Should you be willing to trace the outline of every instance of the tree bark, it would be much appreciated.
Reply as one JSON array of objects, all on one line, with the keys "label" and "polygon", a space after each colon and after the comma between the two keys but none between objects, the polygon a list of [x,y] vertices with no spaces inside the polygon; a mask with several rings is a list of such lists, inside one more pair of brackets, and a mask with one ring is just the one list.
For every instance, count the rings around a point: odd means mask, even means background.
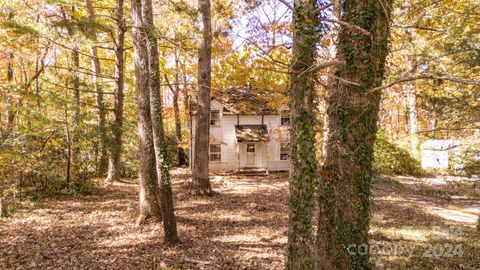
[{"label": "tree bark", "polygon": [[[108,160],[107,149],[108,141],[106,125],[106,110],[104,102],[104,97],[103,88],[99,80],[99,76],[101,73],[100,61],[98,55],[98,49],[96,45],[92,45],[90,49],[91,62],[92,66],[92,77],[96,99],[97,111],[98,138],[99,145],[98,143],[97,172],[97,176],[105,176],[108,168]],[[93,42],[97,43],[97,36],[95,22],[96,24],[96,18],[92,2],[92,0],[87,0],[86,3],[88,14],[88,18],[91,28],[90,35]]]},{"label": "tree bark", "polygon": [[8,203],[6,198],[4,197],[0,197],[0,216],[1,218],[8,217]]},{"label": "tree bark", "polygon": [[198,70],[198,86],[195,131],[194,158],[193,165],[193,179],[191,188],[193,194],[204,195],[211,195],[212,193],[209,177],[209,150],[210,118],[210,103],[211,81],[211,60],[212,42],[211,19],[211,7],[210,0],[198,0],[200,23],[202,38],[199,43]]},{"label": "tree bark", "polygon": [[477,224],[477,231],[480,231],[480,215],[479,213]]},{"label": "tree bark", "polygon": [[[419,148],[418,125],[418,114],[416,102],[416,94],[415,90],[416,86],[415,81],[412,81],[406,85],[409,109],[409,118],[410,128],[409,128],[411,155],[415,158],[419,158]],[[410,76],[415,78],[417,71],[417,64],[416,60],[415,51],[412,51],[412,55],[408,57],[408,63],[410,70]],[[410,42],[412,41],[410,36]]]},{"label": "tree bark", "polygon": [[109,164],[107,180],[109,183],[121,180],[120,179],[122,146],[123,124],[124,85],[124,54],[125,32],[126,31],[124,13],[124,0],[116,0],[116,12],[115,16],[116,28],[115,53],[115,69],[114,108],[113,139],[109,148],[110,150]]},{"label": "tree bark", "polygon": [[[327,143],[329,135],[328,115],[325,109],[323,121],[322,148],[322,164],[325,158],[327,150]],[[329,50],[330,55],[331,59],[335,59],[337,51],[336,47],[338,36],[338,27],[333,27],[329,32],[331,43]],[[339,21],[341,14],[341,5],[340,0],[332,0],[332,6],[333,4],[332,11],[333,19]],[[328,88],[332,88],[332,83],[336,80],[332,77],[328,78]],[[335,66],[333,66],[331,71],[330,71],[329,75],[334,75],[335,71]],[[326,96],[325,99],[325,108],[328,107],[328,96]],[[328,95],[328,89],[327,90],[327,95]]]},{"label": "tree bark", "polygon": [[162,101],[160,93],[160,75],[158,47],[153,19],[152,8],[152,4],[151,0],[142,0],[142,13],[144,24],[147,28],[147,47],[149,63],[149,83],[150,107],[155,154],[156,162],[156,169],[160,190],[161,205],[163,217],[164,241],[169,244],[173,244],[179,241],[177,233],[176,220],[174,212],[173,200],[169,169],[170,169],[169,159],[166,147],[162,111]]},{"label": "tree bark", "polygon": [[290,208],[287,259],[286,269],[313,269],[315,264],[313,253],[313,237],[312,220],[314,204],[314,194],[318,178],[318,163],[315,148],[315,139],[318,122],[316,111],[318,105],[317,94],[315,90],[314,75],[308,70],[316,64],[316,47],[319,34],[315,32],[316,22],[315,16],[316,0],[296,0],[294,4],[293,25],[293,50],[291,68],[291,83],[289,91],[290,99],[290,111],[292,123],[290,133],[291,155],[291,163],[292,169],[289,180],[290,190],[289,204]]},{"label": "tree bark", "polygon": [[180,145],[182,138],[181,121],[180,117],[179,98],[180,93],[179,80],[179,61],[178,56],[176,51],[175,53],[175,85],[172,85],[169,81],[167,76],[165,73],[165,78],[169,87],[172,92],[173,96],[172,101],[173,99],[174,117],[177,149],[177,157],[178,165],[181,166],[186,165],[186,158],[184,149]]},{"label": "tree bark", "polygon": [[78,73],[80,66],[80,61],[78,48],[76,45],[72,51],[72,71],[71,69],[72,77],[72,85],[73,93],[72,91],[73,107],[73,133],[70,140],[71,144],[71,158],[74,171],[74,176],[79,168],[79,147],[78,142],[80,141],[81,119],[81,113],[80,104],[81,100],[80,93],[80,79]]},{"label": "tree bark", "polygon": [[364,253],[362,248],[368,247],[369,219],[373,152],[381,93],[367,93],[370,89],[381,85],[385,68],[385,59],[388,52],[389,24],[392,0],[381,1],[373,0],[344,0],[342,7],[342,21],[361,27],[369,31],[370,35],[366,35],[352,28],[341,26],[338,39],[337,59],[346,63],[336,69],[336,77],[356,82],[361,86],[349,84],[336,79],[329,95],[329,106],[328,111],[330,135],[327,142],[327,155],[321,171],[321,182],[319,190],[319,219],[317,239],[318,269],[372,269],[368,252]]},{"label": "tree bark", "polygon": [[[6,129],[4,135],[4,137],[8,137],[8,136],[13,128],[14,123],[15,119],[15,113],[16,115],[12,91],[13,87],[9,86],[9,91],[7,97],[6,125]],[[7,81],[10,85],[13,81],[14,75],[13,60],[14,62],[14,55],[13,51],[9,51],[9,60],[7,66]]]},{"label": "tree bark", "polygon": [[139,200],[140,212],[137,220],[137,224],[141,224],[151,217],[158,221],[162,219],[160,204],[160,200],[157,177],[155,155],[150,108],[149,67],[147,44],[147,34],[148,28],[142,18],[142,5],[141,0],[131,0],[133,29],[134,59],[137,94],[138,112],[138,130],[140,146],[140,164],[139,168],[140,174],[140,189]]}]

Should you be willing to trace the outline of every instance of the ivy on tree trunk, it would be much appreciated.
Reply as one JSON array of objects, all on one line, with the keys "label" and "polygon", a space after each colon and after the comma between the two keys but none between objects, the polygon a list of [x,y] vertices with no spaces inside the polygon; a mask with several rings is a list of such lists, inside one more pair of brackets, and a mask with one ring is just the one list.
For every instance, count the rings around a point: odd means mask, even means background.
[{"label": "ivy on tree trunk", "polygon": [[[380,85],[384,75],[386,58],[388,51],[389,26],[391,17],[392,0],[345,0],[342,4],[342,21],[366,29],[370,34],[363,33],[354,28],[342,25],[339,32],[337,58],[346,63],[337,68],[335,76],[345,80],[335,80],[329,92],[328,116],[330,133],[327,141],[325,161],[321,171],[321,183],[319,189],[319,219],[316,245],[318,253],[318,269],[372,269],[369,253],[358,252],[359,247],[367,247],[369,240],[370,203],[373,151],[378,117],[380,97],[380,92],[368,93],[369,90]],[[359,85],[351,84],[346,81],[354,82]]]},{"label": "ivy on tree trunk", "polygon": [[316,21],[315,17],[316,0],[297,0],[294,2],[293,27],[294,34],[293,41],[293,51],[291,65],[291,82],[289,91],[290,99],[290,109],[292,125],[290,134],[292,171],[289,180],[290,188],[289,207],[290,205],[287,259],[286,269],[313,269],[315,263],[312,250],[313,244],[312,213],[314,206],[314,194],[318,176],[318,163],[315,148],[315,138],[318,121],[316,113],[317,107],[317,95],[315,90],[314,75],[308,70],[316,64],[316,47],[319,34],[315,32]]},{"label": "ivy on tree trunk", "polygon": [[162,211],[165,242],[169,244],[173,244],[179,241],[177,233],[176,220],[174,210],[170,177],[170,160],[167,152],[165,139],[162,109],[162,105],[160,93],[160,76],[158,48],[157,39],[155,35],[155,28],[153,20],[152,8],[152,4],[151,0],[142,0],[142,14],[145,26],[147,27],[147,45],[149,69],[149,82],[150,104],[150,109],[152,125],[153,138],[153,142],[155,153],[156,168],[160,191],[160,200]]},{"label": "ivy on tree trunk", "polygon": [[141,0],[132,0],[132,9],[134,56],[138,111],[138,130],[140,146],[140,162],[139,166],[140,180],[140,184],[139,203],[140,211],[137,224],[140,224],[151,217],[161,221],[162,216],[161,212],[159,191],[157,177],[156,165],[150,107],[149,62],[147,46],[147,26],[142,16],[142,4]]}]

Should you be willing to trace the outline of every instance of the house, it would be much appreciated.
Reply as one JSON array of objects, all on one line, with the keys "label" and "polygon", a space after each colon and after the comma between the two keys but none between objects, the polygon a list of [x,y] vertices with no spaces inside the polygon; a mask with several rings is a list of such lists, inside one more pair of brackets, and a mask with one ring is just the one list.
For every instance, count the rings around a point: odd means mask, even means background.
[{"label": "house", "polygon": [[451,151],[456,148],[460,146],[459,142],[452,140],[428,140],[421,145],[421,155],[422,163],[421,161],[422,168],[427,169],[433,168],[434,169],[449,169],[449,162],[451,158]]},{"label": "house", "polygon": [[[254,91],[249,88],[236,88],[228,91],[221,96],[214,97],[211,102],[210,132],[209,165],[210,170],[214,171],[237,170],[247,170],[288,171],[290,167],[289,133],[290,125],[289,113],[285,106],[281,109],[273,109],[268,106],[268,102],[262,99],[262,91]],[[195,124],[196,118],[192,112],[192,132],[191,149],[194,149]],[[193,158],[192,151],[190,157]]]}]

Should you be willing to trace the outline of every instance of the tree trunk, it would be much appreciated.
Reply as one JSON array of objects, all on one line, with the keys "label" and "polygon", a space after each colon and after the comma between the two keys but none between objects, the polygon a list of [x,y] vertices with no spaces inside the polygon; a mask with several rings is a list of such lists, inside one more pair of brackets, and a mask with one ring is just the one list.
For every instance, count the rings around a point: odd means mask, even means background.
[{"label": "tree trunk", "polygon": [[3,217],[8,217],[8,203],[6,198],[4,197],[0,197],[0,217],[5,218]]},{"label": "tree trunk", "polygon": [[147,27],[142,18],[142,5],[141,0],[132,0],[131,4],[132,10],[134,57],[138,110],[138,130],[140,146],[140,162],[139,166],[140,176],[140,190],[139,199],[140,213],[136,224],[141,224],[148,219],[152,217],[158,221],[162,218],[160,205],[160,201],[157,177],[152,125],[151,119],[150,106],[149,75],[149,66],[147,46]]},{"label": "tree trunk", "polygon": [[[4,134],[4,137],[8,137],[8,136],[13,128],[14,123],[15,119],[15,108],[12,91],[13,91],[13,87],[10,85],[9,87],[9,91],[7,97],[7,109],[6,122],[7,120],[6,126],[6,130]],[[14,55],[13,51],[9,51],[9,59],[7,67],[7,81],[9,84],[13,83],[14,73],[13,63],[14,59]]]},{"label": "tree trunk", "polygon": [[115,74],[114,103],[113,139],[109,148],[110,150],[109,164],[107,181],[111,183],[120,180],[122,144],[123,126],[123,114],[124,92],[124,54],[125,32],[126,31],[124,13],[124,0],[116,0],[116,13],[115,17],[116,25],[115,56]]},{"label": "tree trunk", "polygon": [[342,8],[342,21],[361,27],[370,32],[370,37],[353,28],[342,26],[339,32],[337,58],[347,63],[337,68],[335,76],[360,84],[360,87],[337,79],[330,90],[328,111],[330,135],[327,142],[327,155],[321,173],[321,182],[319,190],[319,219],[317,239],[318,269],[371,269],[370,256],[363,248],[368,248],[369,220],[373,150],[377,125],[380,97],[380,92],[368,93],[369,90],[381,84],[385,68],[385,61],[388,51],[389,23],[392,0],[381,1],[373,0],[344,0]]},{"label": "tree trunk", "polygon": [[210,0],[198,0],[199,14],[201,22],[200,25],[202,36],[199,46],[198,67],[198,86],[195,131],[195,136],[193,170],[192,193],[200,195],[211,195],[212,191],[209,179],[209,156],[210,112],[211,71],[212,32],[211,31],[211,7]]},{"label": "tree trunk", "polygon": [[78,143],[80,140],[81,121],[80,98],[80,79],[78,73],[80,66],[79,52],[76,44],[72,52],[72,87],[73,91],[72,95],[73,101],[73,133],[71,137],[71,146],[72,150],[71,152],[72,166],[75,174],[79,168],[79,162],[78,157],[79,147]]},{"label": "tree trunk", "polygon": [[[100,62],[98,55],[98,49],[96,45],[93,45],[90,49],[90,54],[92,66],[92,77],[96,99],[97,110],[97,119],[99,142],[98,146],[97,169],[97,176],[103,176],[107,173],[108,163],[107,148],[108,142],[106,126],[106,110],[104,102],[104,96],[103,89],[99,81],[99,77],[101,73]],[[88,13],[88,17],[91,29],[90,35],[93,42],[97,43],[97,36],[95,24],[96,22],[96,18],[92,2],[92,0],[87,0],[86,2]]]},{"label": "tree trunk", "polygon": [[[326,157],[327,147],[327,143],[329,135],[328,115],[325,109],[323,120],[322,149],[322,164]],[[334,27],[336,28],[330,29],[329,33],[331,41],[330,50],[330,55],[331,59],[336,59],[337,50],[336,46],[338,37],[338,28]],[[333,0],[332,3],[333,4],[332,11],[333,18],[340,21],[341,11],[341,5],[340,0]],[[331,88],[334,81],[334,77],[333,76],[328,79],[328,87]],[[325,108],[328,107],[328,90],[327,88],[327,95],[325,98]],[[335,65],[330,72],[329,75],[334,75],[335,71]]]},{"label": "tree trunk", "polygon": [[[416,85],[414,80],[406,85],[407,94],[409,107],[409,120],[410,126],[409,130],[410,140],[411,155],[415,158],[419,158],[419,149],[418,126],[418,115],[416,101],[416,93],[415,91]],[[413,51],[411,56],[408,57],[408,62],[410,70],[410,76],[415,78],[416,74],[417,66],[415,52]]]},{"label": "tree trunk", "polygon": [[65,134],[66,154],[66,181],[65,186],[66,190],[70,190],[71,176],[71,166],[72,160],[71,135],[68,120],[68,108],[69,107],[65,106],[64,114],[65,120]]},{"label": "tree trunk", "polygon": [[291,67],[290,104],[290,110],[292,123],[290,134],[292,171],[290,175],[290,191],[289,204],[290,208],[287,259],[286,269],[313,269],[315,263],[312,250],[313,244],[312,216],[314,205],[314,194],[318,176],[318,166],[315,148],[315,138],[318,121],[316,113],[318,103],[313,74],[308,71],[316,63],[316,47],[319,35],[315,31],[316,21],[315,17],[316,0],[296,0],[294,4],[293,27],[293,50]]},{"label": "tree trunk", "polygon": [[480,231],[480,215],[479,213],[477,224],[477,231]]},{"label": "tree trunk", "polygon": [[150,108],[152,120],[152,126],[156,163],[156,168],[160,189],[160,195],[163,218],[163,223],[165,242],[169,244],[173,244],[179,241],[177,233],[176,222],[174,211],[169,169],[170,169],[169,159],[166,147],[162,111],[162,102],[160,92],[160,79],[159,60],[157,40],[155,34],[155,28],[153,20],[152,8],[152,4],[151,0],[142,0],[142,12],[144,24],[147,28],[147,45],[149,64],[149,78]]},{"label": "tree trunk", "polygon": [[175,68],[176,66],[175,73],[175,90],[173,94],[174,120],[175,118],[175,127],[177,142],[177,152],[178,166],[182,166],[186,165],[186,158],[184,149],[180,146],[182,139],[182,132],[180,115],[179,102],[180,88],[179,83],[180,85],[179,72],[180,74],[179,57],[176,51],[175,53]]}]

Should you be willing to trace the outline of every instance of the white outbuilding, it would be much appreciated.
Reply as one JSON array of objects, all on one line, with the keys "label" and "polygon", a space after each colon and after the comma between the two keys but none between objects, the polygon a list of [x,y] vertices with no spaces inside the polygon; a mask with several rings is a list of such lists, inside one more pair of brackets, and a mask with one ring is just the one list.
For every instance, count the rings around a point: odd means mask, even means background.
[{"label": "white outbuilding", "polygon": [[460,146],[460,142],[453,140],[428,140],[421,145],[421,162],[422,168],[427,169],[448,169],[452,150]]}]

